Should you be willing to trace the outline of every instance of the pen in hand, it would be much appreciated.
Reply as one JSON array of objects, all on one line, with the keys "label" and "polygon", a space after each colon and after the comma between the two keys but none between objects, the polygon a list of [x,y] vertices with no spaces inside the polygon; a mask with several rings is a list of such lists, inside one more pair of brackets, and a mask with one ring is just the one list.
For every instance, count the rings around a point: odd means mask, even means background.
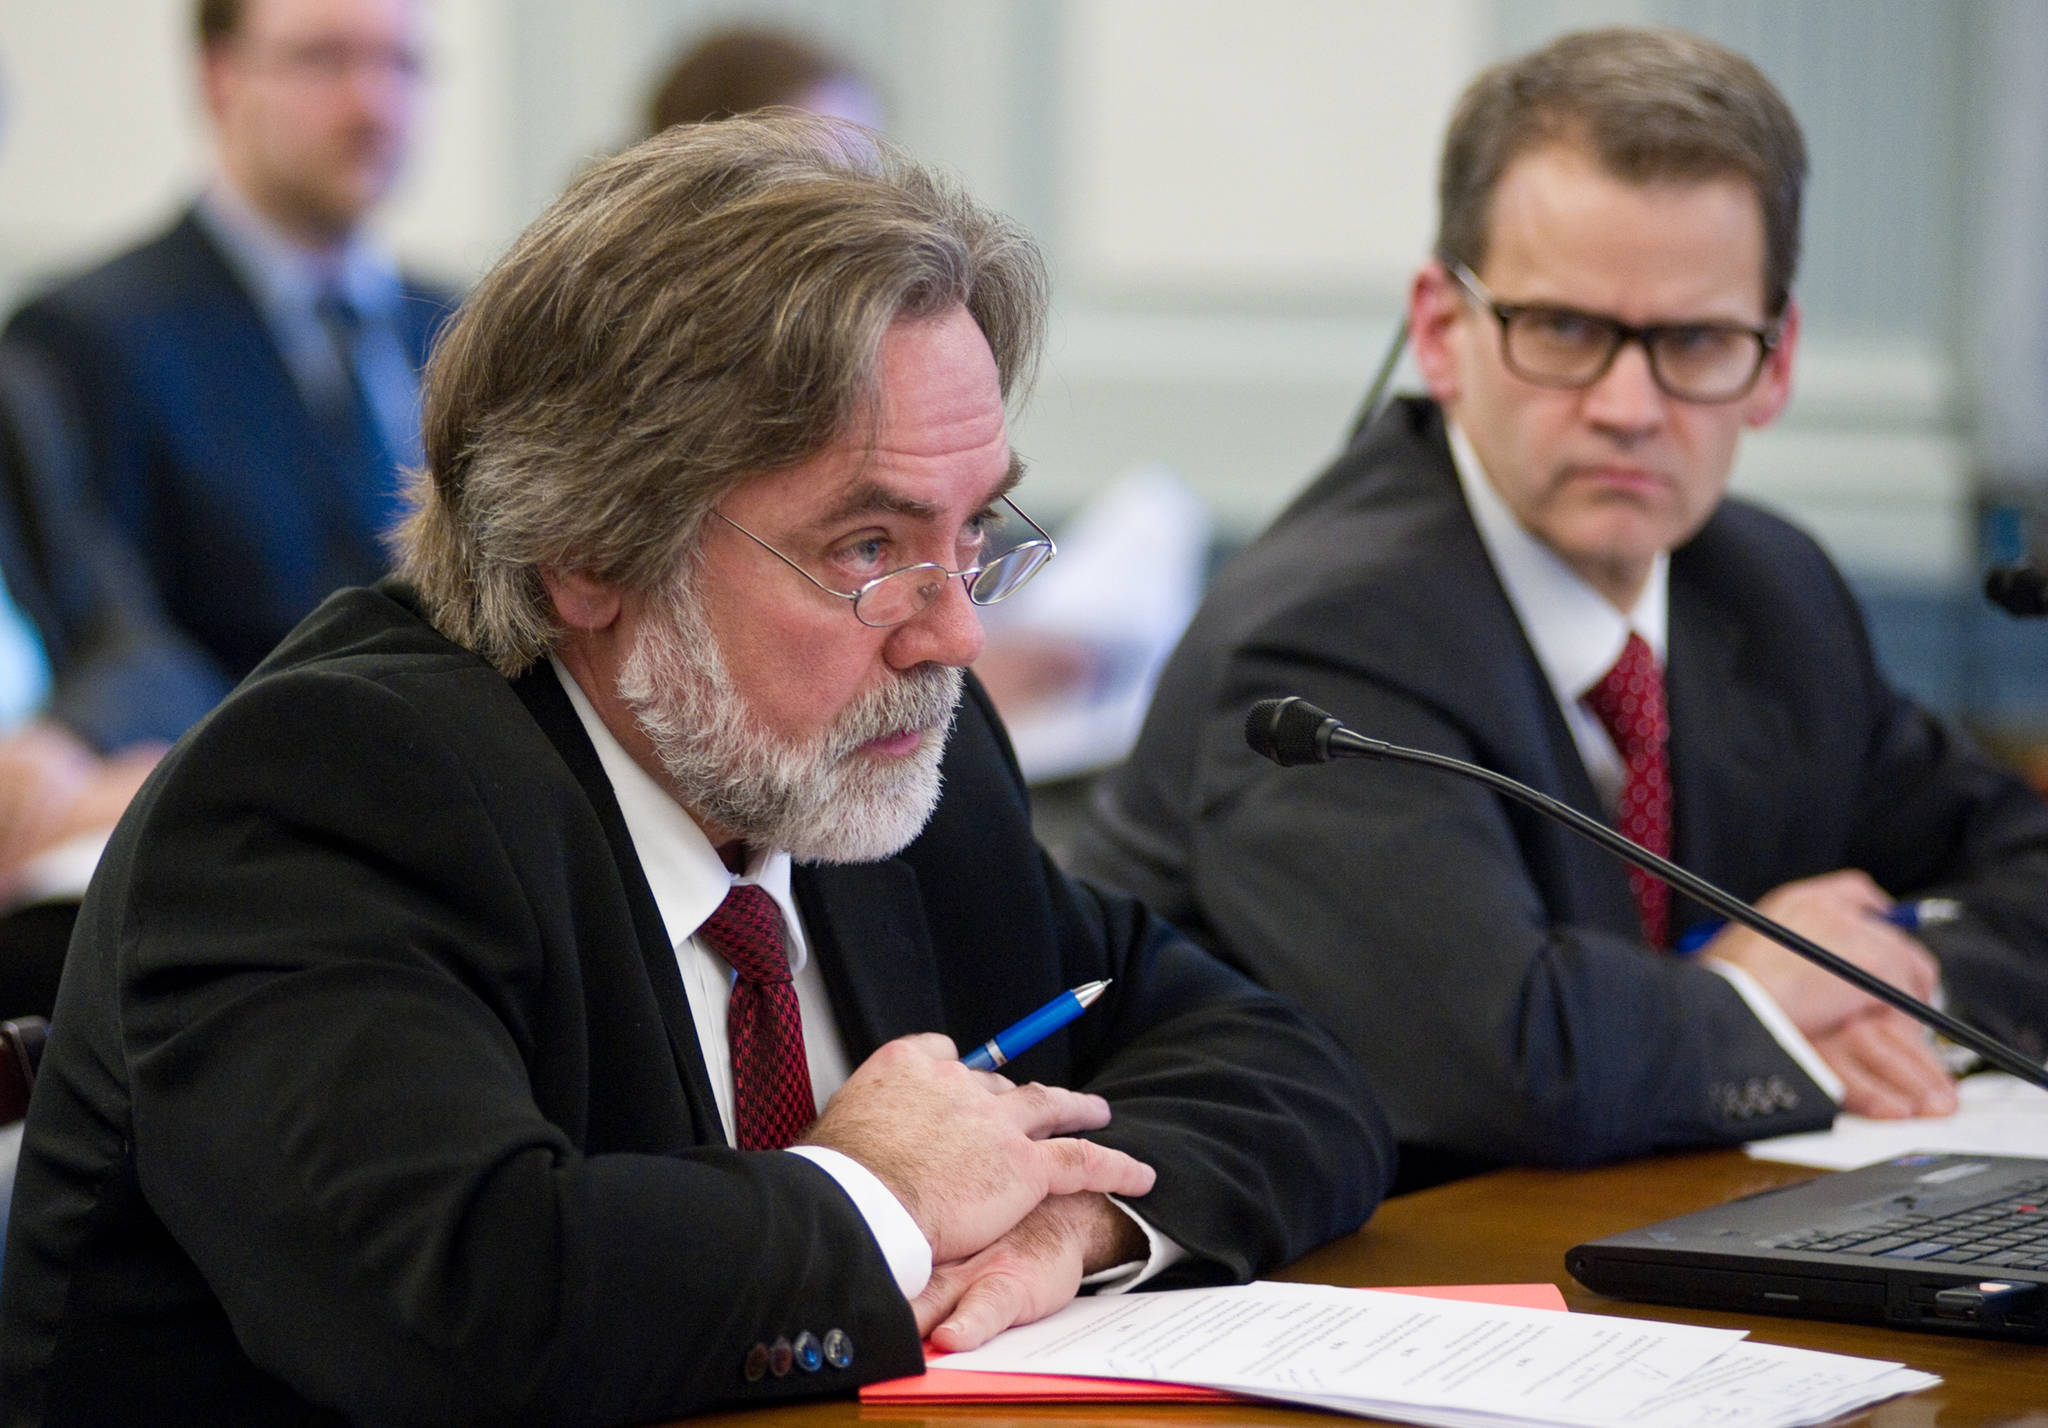
[{"label": "pen in hand", "polygon": [[976,1070],[995,1070],[1040,1042],[1082,1014],[1110,985],[1109,979],[1087,983],[1059,994],[1046,1004],[1000,1032],[988,1041],[966,1053],[961,1059],[964,1064]]},{"label": "pen in hand", "polygon": [[[1951,898],[1924,898],[1893,903],[1881,916],[1884,920],[1910,933],[1952,921],[1961,915],[1961,905]],[[1687,928],[1676,941],[1674,950],[1682,954],[1692,953],[1700,949],[1726,925],[1725,920],[1717,918],[1695,924]]]}]

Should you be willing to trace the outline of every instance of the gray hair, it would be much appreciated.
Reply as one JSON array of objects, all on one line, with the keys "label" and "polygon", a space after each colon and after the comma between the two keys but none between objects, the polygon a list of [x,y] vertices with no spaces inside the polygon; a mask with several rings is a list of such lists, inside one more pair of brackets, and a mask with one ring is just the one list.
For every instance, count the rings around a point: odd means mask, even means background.
[{"label": "gray hair", "polygon": [[801,463],[872,415],[877,350],[891,323],[966,307],[990,345],[1005,400],[1027,389],[1040,349],[1048,290],[1041,255],[1020,229],[863,129],[792,111],[768,111],[718,124],[671,129],[589,169],[530,227],[476,287],[439,341],[422,388],[425,466],[411,481],[413,509],[396,536],[400,573],[418,589],[426,615],[441,632],[514,676],[545,654],[559,632],[540,571],[563,567],[627,589],[653,590],[684,563],[713,504],[750,477]]},{"label": "gray hair", "polygon": [[1626,181],[1701,180],[1733,175],[1749,183],[1759,199],[1765,232],[1764,294],[1767,312],[1775,318],[1786,306],[1799,257],[1801,197],[1808,163],[1798,123],[1781,95],[1751,61],[1704,38],[1677,30],[1611,28],[1564,35],[1545,47],[1485,70],[1462,95],[1447,132],[1439,174],[1440,225],[1436,245],[1438,257],[1479,271],[1487,251],[1492,196],[1510,163],[1530,150],[1555,141],[1584,145],[1607,171]]}]

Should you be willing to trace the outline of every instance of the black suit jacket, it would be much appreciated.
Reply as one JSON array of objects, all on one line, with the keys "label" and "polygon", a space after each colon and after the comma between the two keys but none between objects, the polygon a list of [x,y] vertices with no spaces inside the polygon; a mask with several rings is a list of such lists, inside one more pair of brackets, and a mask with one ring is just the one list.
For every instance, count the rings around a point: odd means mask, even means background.
[{"label": "black suit jacket", "polygon": [[104,753],[141,742],[173,739],[215,703],[228,687],[221,669],[169,623],[127,545],[104,518],[87,489],[83,433],[64,390],[35,352],[0,341],[0,565],[10,598],[39,634],[51,666],[52,688],[46,713]]},{"label": "black suit jacket", "polygon": [[[431,631],[389,586],[337,595],[166,759],[117,832],[83,910],[30,1117],[0,1293],[0,1392],[9,1422],[305,1420],[626,1422],[836,1390],[919,1368],[915,1325],[871,1237],[835,1182],[801,1157],[726,1148],[671,948],[595,754],[548,668],[511,683]],[[1244,1278],[1359,1224],[1390,1176],[1390,1138],[1357,1071],[1323,1032],[1126,901],[1061,876],[1032,843],[1020,778],[978,687],[958,717],[936,817],[904,856],[872,865],[802,869],[795,889],[852,1058],[903,1031],[941,1030],[970,1045],[1078,981],[1113,976],[1113,991],[1084,1018],[1013,1064],[1016,1074],[1099,1090],[1116,1113],[1100,1137],[1159,1168],[1141,1212],[1194,1254],[1168,1281]],[[835,1329],[852,1336],[854,1364],[747,1382],[742,1367],[754,1344]]]},{"label": "black suit jacket", "polygon": [[[194,213],[188,211],[168,232],[27,304],[10,322],[7,335],[40,348],[73,386],[88,418],[96,484],[113,518],[142,557],[170,615],[236,679],[246,673],[323,598],[337,587],[371,583],[389,568],[380,529],[397,477],[389,471],[367,469],[361,450],[343,450],[322,432],[296,386],[258,308]],[[408,287],[400,333],[415,363],[423,363],[431,337],[453,302],[446,292]]]},{"label": "black suit jacket", "polygon": [[[1595,795],[1549,685],[1497,579],[1462,498],[1437,408],[1398,402],[1223,572],[1167,669],[1132,760],[1106,782],[1071,861],[1084,875],[1127,888],[1260,980],[1303,1001],[1359,1055],[1417,1166],[1522,1162],[1572,1164],[1827,1125],[1833,1108],[1717,973],[1643,945],[1622,864],[1574,834],[1473,784],[1426,770],[1363,761],[1282,770],[1247,749],[1242,723],[1255,699],[1299,693],[1368,735],[1477,762],[1597,814]],[[1881,681],[1854,601],[1816,545],[1781,520],[1731,499],[1670,562],[1668,682],[1677,861],[1748,900],[1792,878],[1859,866],[1896,895],[1949,894],[1966,906],[1962,922],[1928,931],[1954,1010],[2039,1055],[2048,1048],[2048,807]],[[1680,898],[1674,926],[1705,914]]]}]

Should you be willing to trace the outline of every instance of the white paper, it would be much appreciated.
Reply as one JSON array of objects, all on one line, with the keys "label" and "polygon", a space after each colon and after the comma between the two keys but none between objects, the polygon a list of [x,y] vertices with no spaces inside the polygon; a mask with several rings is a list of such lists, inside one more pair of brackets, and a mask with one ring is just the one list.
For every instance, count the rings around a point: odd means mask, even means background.
[{"label": "white paper", "polygon": [[2048,1092],[2004,1073],[1992,1072],[1965,1077],[1957,1085],[1961,1106],[1948,1117],[1875,1120],[1851,1114],[1838,1114],[1832,1130],[1771,1138],[1750,1143],[1746,1148],[1752,1157],[1834,1169],[1855,1168],[1914,1152],[2048,1156]]},{"label": "white paper", "polygon": [[1378,1399],[1303,1395],[1290,1400],[1359,1416],[1396,1418],[1437,1428],[1510,1428],[1539,1422],[1549,1428],[1798,1428],[1825,1423],[1856,1409],[1939,1384],[1941,1378],[1894,1363],[1743,1341],[1736,1343],[1678,1383],[1648,1398],[1620,1417],[1580,1418],[1569,1415],[1540,1419],[1455,1409],[1437,1409]]},{"label": "white paper", "polygon": [[946,1369],[1062,1374],[1197,1384],[1348,1413],[1448,1428],[1804,1428],[1885,1399],[1941,1382],[1895,1363],[1748,1342],[1736,1331],[1307,1285],[1261,1284],[1078,1301],[1038,1324],[1012,1329],[980,1349],[933,1361]]},{"label": "white paper", "polygon": [[1050,1373],[1201,1384],[1294,1401],[1340,1398],[1463,1410],[1550,1422],[1619,1423],[1648,1396],[1678,1383],[1743,1337],[1739,1331],[1443,1300],[1314,1285],[1259,1284],[1079,1301],[1037,1324],[1012,1329],[980,1349],[934,1361],[949,1369]]},{"label": "white paper", "polygon": [[1826,1422],[1852,1409],[1934,1385],[1941,1379],[1896,1363],[1744,1341],[1666,1392],[1641,1405],[1634,1421],[1641,1428],[1782,1428]]}]

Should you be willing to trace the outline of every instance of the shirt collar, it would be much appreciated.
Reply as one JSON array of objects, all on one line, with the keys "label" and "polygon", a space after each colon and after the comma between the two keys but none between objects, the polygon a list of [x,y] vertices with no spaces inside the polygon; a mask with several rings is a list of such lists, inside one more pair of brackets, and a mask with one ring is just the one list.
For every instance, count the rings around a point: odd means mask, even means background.
[{"label": "shirt collar", "polygon": [[1549,547],[1524,527],[1496,491],[1465,434],[1455,424],[1447,423],[1454,466],[1481,540],[1559,703],[1568,707],[1586,694],[1615,663],[1633,632],[1642,635],[1661,666],[1667,654],[1669,554],[1659,552],[1635,608],[1623,615]]},{"label": "shirt collar", "polygon": [[403,293],[393,260],[365,236],[357,234],[336,252],[313,251],[295,242],[256,209],[224,176],[219,176],[202,192],[195,207],[200,220],[264,312],[274,320],[312,312],[319,297],[331,286],[338,287],[360,314],[371,315],[392,311]]},{"label": "shirt collar", "polygon": [[808,955],[791,888],[791,859],[785,850],[757,851],[742,874],[733,875],[690,815],[629,755],[597,713],[577,681],[552,654],[549,660],[601,762],[671,943],[679,944],[711,917],[733,885],[757,884],[774,899],[784,918],[785,947],[793,973],[803,969]]}]

